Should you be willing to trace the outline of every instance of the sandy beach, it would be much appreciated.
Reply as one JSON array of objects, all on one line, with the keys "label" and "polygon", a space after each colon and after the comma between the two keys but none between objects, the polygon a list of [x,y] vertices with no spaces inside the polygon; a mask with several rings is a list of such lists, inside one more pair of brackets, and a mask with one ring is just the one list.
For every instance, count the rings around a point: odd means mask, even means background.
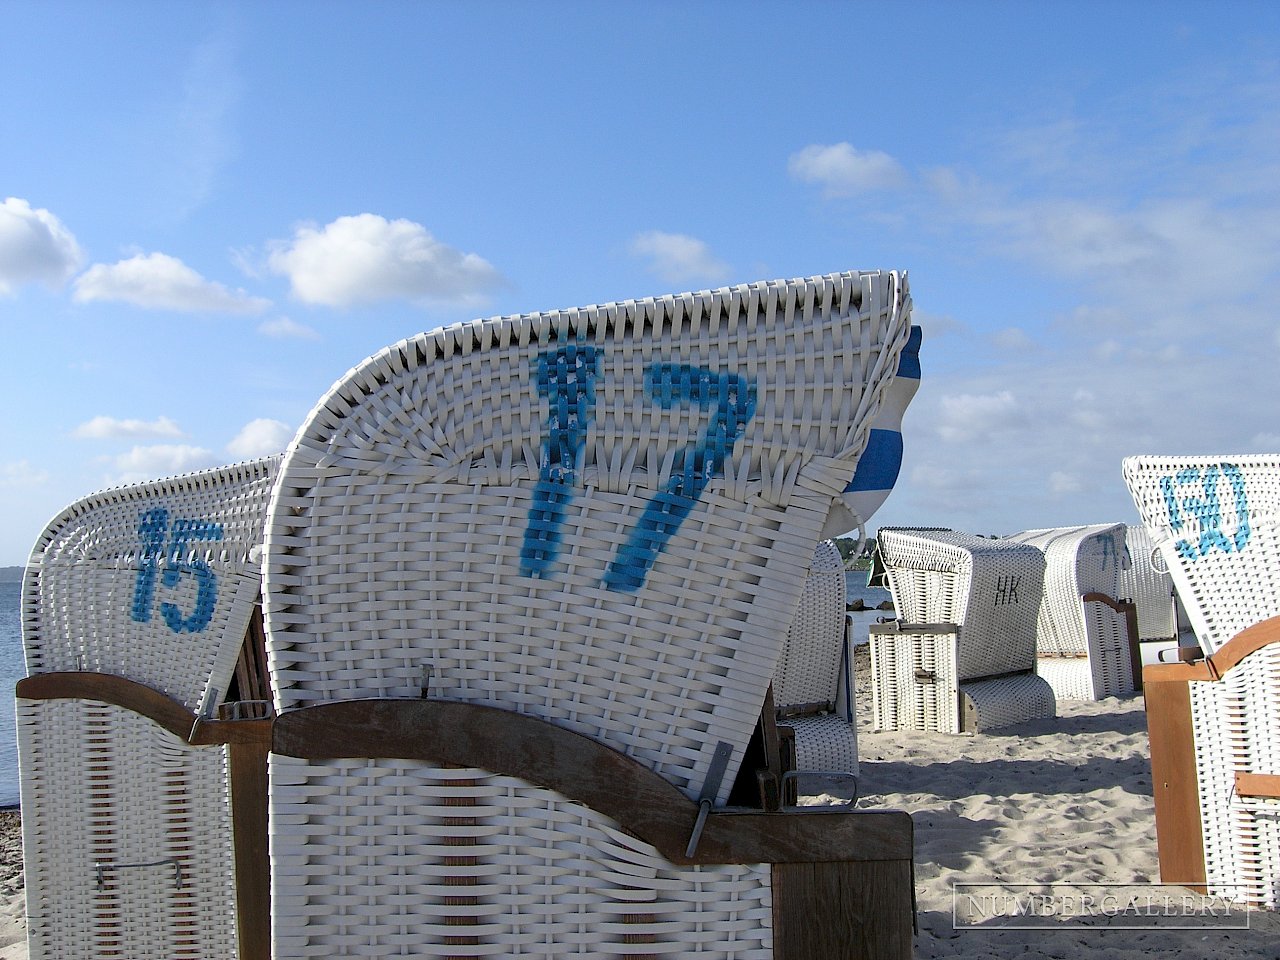
[{"label": "sandy beach", "polygon": [[[859,807],[908,809],[914,819],[919,930],[914,951],[917,958],[1018,958],[1125,960],[1154,957],[1268,958],[1280,957],[1280,913],[1249,912],[1249,930],[1122,930],[1078,921],[1057,930],[985,930],[954,926],[952,919],[953,883],[966,882],[1148,883],[1159,879],[1146,729],[1142,695],[1093,703],[1060,702],[1058,719],[1031,722],[981,735],[873,732],[866,649],[857,656],[861,770]],[[17,811],[0,811],[0,960],[26,958],[20,827]],[[848,799],[834,785],[815,780],[804,783],[808,803]]]}]

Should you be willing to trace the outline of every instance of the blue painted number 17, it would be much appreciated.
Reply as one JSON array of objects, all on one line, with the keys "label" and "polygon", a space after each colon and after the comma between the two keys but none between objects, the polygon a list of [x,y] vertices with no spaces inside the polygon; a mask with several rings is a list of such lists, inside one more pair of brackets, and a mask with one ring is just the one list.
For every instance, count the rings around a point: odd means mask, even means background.
[{"label": "blue painted number 17", "polygon": [[[677,453],[670,480],[650,501],[628,537],[606,569],[602,581],[609,589],[632,593],[640,587],[657,558],[698,501],[711,479],[723,470],[725,459],[755,410],[755,386],[740,375],[675,363],[654,363],[646,369],[645,391],[663,408],[690,407],[712,411],[709,425],[698,442]],[[558,556],[565,513],[576,492],[576,465],[585,444],[595,402],[595,382],[600,373],[600,351],[597,347],[572,344],[540,355],[535,373],[539,392],[550,404],[542,452],[541,467],[521,553],[521,575],[537,577],[546,575]]]}]

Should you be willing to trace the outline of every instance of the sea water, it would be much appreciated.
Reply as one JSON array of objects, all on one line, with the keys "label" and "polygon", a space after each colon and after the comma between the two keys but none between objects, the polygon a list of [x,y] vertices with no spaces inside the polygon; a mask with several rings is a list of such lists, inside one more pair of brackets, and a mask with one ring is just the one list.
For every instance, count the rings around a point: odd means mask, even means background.
[{"label": "sea water", "polygon": [[13,807],[19,804],[19,784],[16,741],[14,692],[15,684],[26,674],[21,637],[20,618],[21,583],[17,582],[0,582],[0,688],[4,690],[0,708],[0,807]]},{"label": "sea water", "polygon": [[869,627],[881,618],[892,618],[896,615],[892,609],[884,610],[879,609],[881,604],[891,602],[891,594],[887,589],[867,586],[867,571],[853,571],[845,573],[847,602],[862,601],[866,609],[862,611],[853,611],[848,614],[851,630],[851,640],[855,646],[869,642]]}]

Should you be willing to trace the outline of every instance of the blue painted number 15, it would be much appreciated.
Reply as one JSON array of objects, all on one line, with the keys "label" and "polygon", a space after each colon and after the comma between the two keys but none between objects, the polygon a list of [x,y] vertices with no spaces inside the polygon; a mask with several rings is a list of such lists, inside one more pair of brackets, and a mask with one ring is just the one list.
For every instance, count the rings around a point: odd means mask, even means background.
[{"label": "blue painted number 15", "polygon": [[138,528],[142,547],[140,564],[137,572],[131,614],[133,621],[148,623],[152,618],[157,576],[164,560],[162,585],[170,589],[178,587],[184,574],[194,577],[196,584],[196,597],[193,611],[188,616],[174,603],[162,602],[159,608],[167,626],[176,633],[203,631],[211,621],[216,603],[216,575],[205,560],[188,556],[191,543],[197,541],[218,541],[223,539],[223,525],[208,521],[192,519],[176,519],[170,531],[168,510],[157,508],[143,514]]},{"label": "blue painted number 15", "polygon": [[[646,369],[645,391],[663,408],[688,407],[712,411],[709,425],[698,442],[677,453],[672,474],[664,488],[651,499],[628,537],[606,569],[602,580],[607,588],[631,593],[640,587],[656,559],[698,501],[710,480],[722,471],[725,459],[755,410],[755,386],[737,374],[672,363],[654,363]],[[595,404],[595,382],[600,373],[600,351],[597,347],[572,344],[539,355],[535,376],[540,395],[548,401],[549,411],[540,469],[521,554],[521,575],[539,577],[547,574],[558,556],[566,510],[576,493],[576,464],[584,447]]]}]

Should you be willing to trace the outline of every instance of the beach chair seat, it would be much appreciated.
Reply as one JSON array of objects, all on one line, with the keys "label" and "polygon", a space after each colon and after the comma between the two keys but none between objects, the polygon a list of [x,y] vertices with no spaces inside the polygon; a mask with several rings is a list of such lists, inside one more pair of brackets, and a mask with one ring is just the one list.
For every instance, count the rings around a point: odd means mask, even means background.
[{"label": "beach chair seat", "polygon": [[1167,882],[1201,885],[1217,896],[1274,910],[1280,903],[1280,619],[1280,455],[1132,457],[1123,461],[1124,478],[1147,530],[1160,553],[1206,657],[1195,662],[1150,664],[1144,673],[1161,875]]},{"label": "beach chair seat", "polygon": [[857,740],[853,698],[853,666],[849,640],[844,563],[834,541],[823,540],[815,550],[795,617],[790,625],[773,680],[773,695],[779,722],[794,730],[797,767],[801,770],[839,772],[858,775]]},{"label": "beach chair seat", "polygon": [[1133,602],[1118,598],[1120,576],[1127,564],[1125,548],[1125,526],[1118,523],[1026,530],[1008,539],[1034,546],[1044,552],[1046,563],[1044,592],[1037,623],[1038,673],[1048,681],[1058,699],[1095,700],[1132,693],[1141,670]]},{"label": "beach chair seat", "polygon": [[[758,724],[817,542],[858,508],[846,496],[910,331],[905,277],[873,273],[836,275],[454,325],[395,344],[349,372],[316,406],[286,456],[268,524],[264,573],[267,642],[276,711],[271,780],[274,951],[277,957],[377,954],[383,944],[430,943],[429,950],[477,957],[703,953],[709,956],[782,956],[796,907],[777,913],[789,890],[756,840],[732,853],[716,837]],[[599,797],[553,771],[575,752],[650,786],[677,808],[687,847],[636,843],[646,806],[618,782]],[[533,725],[519,769],[487,755],[477,738],[488,723]],[[864,914],[853,927],[892,926],[897,956],[909,951],[909,909],[895,899],[883,922]],[[802,814],[760,813],[756,839],[816,825]],[[454,718],[440,736],[392,737],[423,722],[432,709]],[[901,895],[902,837],[886,847],[895,898]],[[291,741],[291,725],[320,714],[340,719]],[[858,813],[828,813],[834,831],[858,830]],[[381,709],[391,716],[373,741],[357,735]],[[698,811],[705,811],[706,850],[692,839]]]},{"label": "beach chair seat", "polygon": [[[890,588],[898,618],[894,623],[870,626],[873,701],[877,729],[914,729],[956,732],[985,729],[1055,714],[1054,699],[1046,683],[1027,676],[1035,672],[1035,628],[1044,572],[1043,554],[1023,544],[936,528],[880,528],[873,563],[872,580]],[[986,684],[970,691],[969,684]]]},{"label": "beach chair seat", "polygon": [[880,730],[918,730],[957,734],[985,732],[1031,719],[1055,716],[1056,705],[1051,688],[1034,673],[1024,670],[960,682],[956,671],[963,629],[953,624],[919,625],[894,622],[869,626],[872,670],[876,681],[872,685],[874,726]]},{"label": "beach chair seat", "polygon": [[238,914],[234,870],[238,858],[231,804],[239,783],[231,772],[249,749],[265,761],[265,748],[228,744],[213,732],[226,697],[261,699],[267,692],[249,681],[265,667],[264,650],[246,652],[246,636],[261,637],[259,560],[269,497],[279,457],[101,492],[73,504],[49,524],[33,550],[23,587],[23,637],[29,675],[18,686],[16,698],[29,956],[36,958],[228,958],[238,956]]}]

